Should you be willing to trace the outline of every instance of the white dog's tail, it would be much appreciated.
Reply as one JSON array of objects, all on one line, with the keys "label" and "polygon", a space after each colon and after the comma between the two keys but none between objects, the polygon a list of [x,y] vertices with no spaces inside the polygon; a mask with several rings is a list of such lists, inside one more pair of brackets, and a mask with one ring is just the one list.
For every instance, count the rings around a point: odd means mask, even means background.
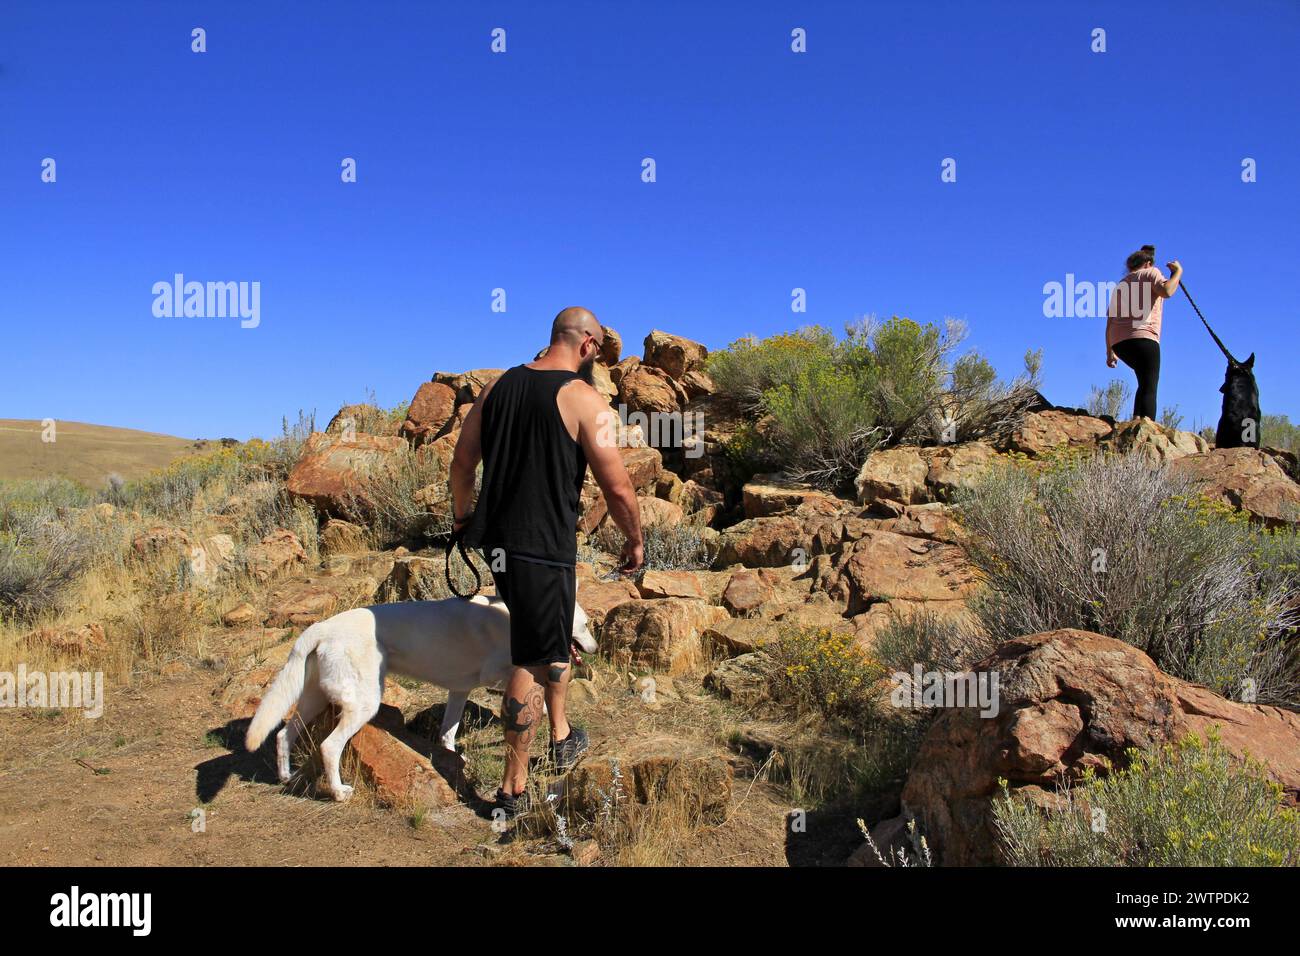
[{"label": "white dog's tail", "polygon": [[296,641],[285,664],[263,696],[246,732],[245,743],[249,752],[255,751],[260,747],[272,730],[297,702],[304,688],[307,658],[327,635],[318,623],[308,627]]}]

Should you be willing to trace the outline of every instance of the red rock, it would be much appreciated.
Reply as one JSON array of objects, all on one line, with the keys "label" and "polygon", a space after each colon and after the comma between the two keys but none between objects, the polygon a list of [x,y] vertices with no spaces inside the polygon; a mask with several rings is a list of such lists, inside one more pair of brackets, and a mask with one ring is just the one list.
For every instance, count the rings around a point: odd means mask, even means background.
[{"label": "red rock", "polygon": [[349,742],[349,748],[356,758],[361,775],[375,792],[381,804],[406,811],[454,806],[459,802],[455,786],[444,779],[428,758],[372,722],[364,726]]},{"label": "red rock", "polygon": [[673,598],[629,601],[618,605],[609,611],[601,628],[600,648],[624,666],[642,667],[671,675],[686,673],[698,668],[703,662],[702,631],[728,615],[723,608],[705,604],[701,601]]},{"label": "red rock", "polygon": [[365,486],[368,478],[381,470],[396,467],[399,454],[408,447],[406,441],[399,436],[383,437],[358,433],[350,442],[340,435],[313,433],[304,445],[302,456],[291,472],[286,482],[286,489],[292,497],[309,502],[320,511],[337,516],[346,517],[354,512],[354,503],[365,507]]},{"label": "red rock", "polygon": [[672,379],[681,380],[689,371],[702,371],[707,360],[708,352],[706,347],[697,342],[657,330],[653,330],[644,341],[643,365],[660,369],[667,373]]},{"label": "red rock", "polygon": [[1214,726],[1230,752],[1250,753],[1281,786],[1290,804],[1300,796],[1300,715],[1274,707],[1236,703],[1160,672],[1146,654],[1126,643],[1089,632],[1063,629],[1006,641],[972,670],[999,673],[999,706],[996,715],[984,718],[976,708],[942,709],[925,736],[902,794],[903,818],[915,818],[943,865],[983,865],[1001,862],[992,826],[992,800],[1000,794],[999,777],[1007,780],[1011,789],[1039,803],[1049,801],[1055,785],[1078,780],[1086,768],[1104,774],[1108,760],[1122,766],[1126,748],[1149,749],[1192,732],[1203,736]]},{"label": "red rock", "polygon": [[1009,449],[1036,457],[1063,446],[1070,447],[1095,444],[1109,437],[1113,427],[1104,420],[1087,415],[1061,409],[1048,409],[1041,411],[1027,413],[1022,424],[1012,435],[1009,441]]},{"label": "red rock", "polygon": [[622,374],[617,384],[619,401],[626,407],[629,413],[678,413],[685,396],[665,372],[641,364]]},{"label": "red rock", "polygon": [[690,571],[673,571],[647,570],[638,585],[641,597],[656,598],[670,597],[703,599],[705,596],[697,573]]},{"label": "red rock", "polygon": [[774,599],[779,580],[769,568],[754,570],[739,570],[732,575],[722,595],[722,603],[733,615],[740,616],[746,615],[757,610]]},{"label": "red rock", "polygon": [[961,548],[928,540],[908,537],[886,531],[867,531],[861,539],[845,546],[833,573],[823,585],[831,596],[846,604],[848,614],[858,614],[873,602],[898,599],[909,601],[945,601],[965,598],[975,591],[976,577]]},{"label": "red rock", "polygon": [[1252,448],[1214,449],[1205,453],[1186,456],[1174,461],[1170,467],[1171,474],[1189,477],[1204,494],[1244,511],[1266,526],[1277,526],[1300,522],[1300,488],[1268,453]]},{"label": "red rock", "polygon": [[611,609],[625,602],[638,599],[639,593],[634,583],[628,578],[619,578],[609,581],[594,580],[583,581],[578,584],[577,601],[587,614],[593,626],[600,627]]},{"label": "red rock", "polygon": [[306,552],[296,535],[285,529],[277,529],[264,537],[261,542],[248,548],[246,552],[246,565],[251,578],[264,583],[306,562]]},{"label": "red rock", "polygon": [[456,411],[457,392],[448,385],[438,382],[431,381],[422,383],[411,401],[406,418],[400,429],[400,434],[414,445],[422,445],[436,438],[451,421]]}]

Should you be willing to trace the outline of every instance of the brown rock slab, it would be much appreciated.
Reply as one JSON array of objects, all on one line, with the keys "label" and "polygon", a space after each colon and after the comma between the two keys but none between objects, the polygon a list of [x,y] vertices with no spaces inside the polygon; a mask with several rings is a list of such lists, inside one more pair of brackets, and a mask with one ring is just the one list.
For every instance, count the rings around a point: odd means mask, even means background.
[{"label": "brown rock slab", "polygon": [[724,819],[731,802],[733,774],[730,764],[724,757],[687,739],[661,735],[616,742],[598,741],[582,763],[565,778],[561,803],[566,813],[581,819],[595,820],[605,813],[614,814],[636,813],[657,802],[677,801],[689,817],[714,822]]},{"label": "brown rock slab", "polygon": [[1170,467],[1172,474],[1184,475],[1193,480],[1204,494],[1247,512],[1251,517],[1267,526],[1278,526],[1300,522],[1300,488],[1267,452],[1249,448],[1216,449],[1200,454],[1189,455],[1176,460]]},{"label": "brown rock slab", "polygon": [[999,706],[996,715],[982,718],[976,708],[948,708],[939,713],[926,734],[902,794],[903,818],[915,818],[943,865],[986,865],[1000,862],[992,826],[992,801],[1000,792],[998,777],[1035,802],[1047,802],[1056,784],[1077,780],[1087,767],[1104,774],[1108,761],[1121,766],[1127,748],[1149,749],[1192,732],[1203,735],[1215,726],[1227,748],[1242,755],[1248,751],[1281,786],[1289,803],[1300,797],[1300,715],[1273,707],[1234,702],[1160,672],[1146,654],[1126,643],[1086,631],[1062,629],[1009,640],[972,669],[999,674]]},{"label": "brown rock slab", "polygon": [[601,649],[622,665],[675,675],[696,671],[703,662],[702,632],[728,615],[724,609],[697,600],[663,598],[628,601],[611,609],[602,624],[600,637]]}]

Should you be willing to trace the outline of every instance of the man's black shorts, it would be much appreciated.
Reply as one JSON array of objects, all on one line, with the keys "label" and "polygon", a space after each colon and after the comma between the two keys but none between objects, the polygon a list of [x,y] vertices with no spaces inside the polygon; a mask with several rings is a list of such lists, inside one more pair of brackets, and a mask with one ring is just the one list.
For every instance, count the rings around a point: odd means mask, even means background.
[{"label": "man's black shorts", "polygon": [[[573,627],[576,580],[575,567],[507,553],[502,560],[489,561],[498,594],[504,601],[510,612],[512,663],[517,666],[535,666],[569,662]],[[504,570],[496,569],[504,559]]]}]

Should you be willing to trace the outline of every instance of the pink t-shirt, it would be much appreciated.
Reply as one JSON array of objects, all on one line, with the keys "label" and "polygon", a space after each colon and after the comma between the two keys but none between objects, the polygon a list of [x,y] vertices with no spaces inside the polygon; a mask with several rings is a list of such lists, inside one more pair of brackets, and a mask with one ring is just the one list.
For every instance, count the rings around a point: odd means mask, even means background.
[{"label": "pink t-shirt", "polygon": [[1108,349],[1120,341],[1131,338],[1145,338],[1159,342],[1161,328],[1163,299],[1156,289],[1156,284],[1165,281],[1165,275],[1152,264],[1129,273],[1117,284],[1110,300],[1106,336]]}]

